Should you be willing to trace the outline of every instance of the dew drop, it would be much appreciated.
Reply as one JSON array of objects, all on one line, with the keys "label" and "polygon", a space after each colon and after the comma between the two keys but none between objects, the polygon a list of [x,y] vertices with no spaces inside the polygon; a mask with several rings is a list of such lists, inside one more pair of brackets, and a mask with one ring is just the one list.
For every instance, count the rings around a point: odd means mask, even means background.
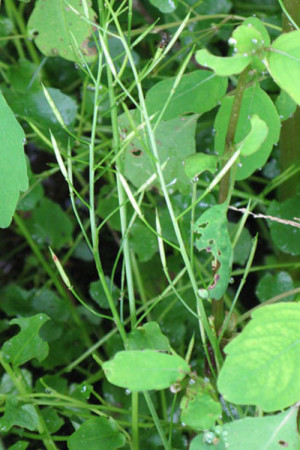
[{"label": "dew drop", "polygon": [[130,395],[131,393],[132,392],[128,389],[126,389],[125,392],[126,395]]}]

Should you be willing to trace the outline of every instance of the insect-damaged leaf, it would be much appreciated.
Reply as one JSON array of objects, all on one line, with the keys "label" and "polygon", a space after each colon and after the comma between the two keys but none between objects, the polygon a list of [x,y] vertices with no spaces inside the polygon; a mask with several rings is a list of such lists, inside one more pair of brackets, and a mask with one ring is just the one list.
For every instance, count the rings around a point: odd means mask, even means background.
[{"label": "insect-damaged leaf", "polygon": [[205,211],[196,222],[194,228],[195,233],[201,235],[195,241],[197,249],[200,251],[205,250],[210,253],[211,253],[214,259],[213,278],[208,290],[210,298],[220,299],[225,293],[230,277],[233,254],[230,238],[227,227],[227,219],[226,214],[227,208],[227,204],[223,204],[214,206]]},{"label": "insect-damaged leaf", "polygon": [[109,382],[118,386],[129,389],[131,391],[142,391],[156,389],[156,390],[168,388],[174,383],[182,380],[190,370],[186,361],[177,355],[172,355],[158,352],[154,350],[149,350],[137,351],[133,350],[131,351],[121,351],[116,354],[113,359],[108,361],[103,364],[103,369]]},{"label": "insect-damaged leaf", "polygon": [[80,53],[88,60],[94,59],[96,53],[94,48],[91,47],[90,40],[92,33],[92,27],[91,23],[95,18],[95,14],[91,7],[85,8],[86,3],[90,5],[90,1],[83,2],[79,0],[69,0],[66,2],[59,0],[38,0],[28,22],[28,32],[35,40],[36,44],[41,52],[47,56],[58,56],[73,61],[81,60]]},{"label": "insect-damaged leaf", "polygon": [[218,379],[219,390],[226,400],[238,404],[257,405],[267,412],[277,411],[285,408],[300,400],[300,362],[299,358],[300,342],[300,330],[299,326],[300,316],[300,305],[296,303],[282,303],[275,305],[269,305],[253,311],[253,318],[237,338],[230,342],[225,348],[226,358]]}]

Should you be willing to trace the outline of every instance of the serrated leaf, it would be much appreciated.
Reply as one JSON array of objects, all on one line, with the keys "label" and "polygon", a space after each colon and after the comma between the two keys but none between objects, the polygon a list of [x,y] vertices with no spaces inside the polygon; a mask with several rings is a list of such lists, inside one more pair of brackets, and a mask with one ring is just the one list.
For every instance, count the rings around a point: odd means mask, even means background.
[{"label": "serrated leaf", "polygon": [[119,448],[124,446],[126,441],[125,436],[119,430],[116,422],[112,418],[108,419],[104,417],[98,417],[87,420],[68,438],[68,450],[77,450],[86,448],[88,443],[88,450],[103,450]]},{"label": "serrated leaf", "polygon": [[[255,293],[259,300],[263,302],[271,298],[289,291],[293,289],[294,285],[293,280],[289,273],[284,271],[281,271],[275,275],[273,275],[270,273],[266,273],[259,281],[256,288]],[[288,296],[283,299],[283,301],[293,301],[294,296]]]},{"label": "serrated leaf", "polygon": [[0,432],[7,432],[13,426],[18,426],[27,429],[31,431],[37,430],[39,424],[39,420],[37,412],[33,405],[27,404],[23,404],[19,402],[16,396],[12,395],[8,395],[6,398],[5,410],[3,415],[0,420]]},{"label": "serrated leaf", "polygon": [[[162,118],[164,120],[169,120],[181,115],[188,113],[197,113],[201,114],[212,109],[217,105],[219,100],[225,95],[228,83],[226,79],[217,76],[207,71],[199,70],[183,75]],[[176,78],[174,77],[159,82],[152,87],[148,92],[146,98],[146,104],[149,114],[154,114],[160,112],[164,106],[172,90]],[[208,96],[207,92],[211,93]]]},{"label": "serrated leaf", "polygon": [[28,318],[23,318],[13,319],[10,323],[11,325],[15,324],[19,326],[21,329],[17,335],[5,342],[2,348],[3,358],[14,366],[18,366],[36,357],[40,361],[46,358],[48,351],[48,344],[40,338],[39,331],[43,324],[50,319],[44,314],[38,314]]},{"label": "serrated leaf", "polygon": [[[300,228],[294,226],[288,225],[274,221],[269,221],[269,225],[273,242],[280,251],[293,255],[300,255]],[[271,216],[293,221],[295,217],[300,217],[300,193],[282,202],[273,201],[270,205],[266,213]]]},{"label": "serrated leaf", "polygon": [[251,56],[238,55],[231,57],[224,57],[216,56],[212,54],[205,49],[202,49],[196,52],[195,57],[196,61],[202,66],[211,68],[215,73],[216,75],[225,77],[240,73],[250,64],[251,60]]},{"label": "serrated leaf", "polygon": [[298,84],[300,76],[300,30],[290,32],[280,35],[272,44],[267,54],[268,69],[272,77],[280,87],[283,90],[288,93],[293,100],[299,105],[300,103],[300,92],[298,88]]},{"label": "serrated leaf", "polygon": [[218,379],[218,387],[220,392],[226,400],[238,404],[257,405],[267,412],[277,411],[285,408],[300,400],[300,362],[299,358],[300,342],[300,331],[299,327],[300,313],[300,305],[296,303],[281,303],[281,304],[266,306],[254,311],[250,323],[243,329],[242,333],[225,347],[226,358]]},{"label": "serrated leaf", "polygon": [[237,144],[237,147],[239,147],[242,156],[248,156],[258,151],[265,140],[268,134],[269,130],[265,122],[258,117],[257,115],[253,115],[250,119],[251,125],[251,129],[249,133],[241,143]]},{"label": "serrated leaf", "polygon": [[20,191],[25,191],[28,187],[28,180],[26,162],[24,151],[25,134],[16,119],[13,113],[7,104],[1,92],[0,93],[0,116],[1,120],[0,135],[1,148],[0,157],[0,190],[1,194],[0,209],[0,227],[5,228],[10,225],[19,197]]},{"label": "serrated leaf", "polygon": [[95,18],[95,14],[91,7],[91,1],[84,2],[87,6],[88,20],[85,20],[86,16],[85,6],[81,0],[68,0],[67,4],[59,0],[38,0],[35,4],[34,9],[29,19],[27,29],[29,36],[33,37],[37,46],[42,53],[47,56],[58,56],[73,61],[82,60],[78,56],[78,48],[86,59],[90,60],[94,59],[97,50],[89,45],[92,34],[92,27],[91,23]]},{"label": "serrated leaf", "polygon": [[128,336],[126,344],[126,348],[129,350],[140,350],[151,349],[156,350],[165,351],[169,350],[170,345],[167,337],[162,333],[158,323],[156,322],[150,322],[136,329],[132,330]]},{"label": "serrated leaf", "polygon": [[300,445],[299,435],[297,431],[297,408],[291,408],[289,410],[273,416],[257,417],[248,417],[225,424],[223,427],[216,427],[216,432],[212,431],[206,434],[198,435],[191,443],[190,450],[208,450],[212,448],[211,444],[214,438],[216,439],[216,444],[212,446],[214,450],[225,450],[228,448],[231,450],[250,450],[257,449],[272,450],[284,448],[299,449]]},{"label": "serrated leaf", "polygon": [[214,155],[210,155],[202,153],[196,153],[189,156],[185,159],[184,164],[184,169],[187,176],[192,179],[196,176],[200,176],[199,175],[206,170],[213,174],[214,174],[216,170],[218,161],[218,157]]},{"label": "serrated leaf", "polygon": [[102,367],[109,382],[118,386],[129,389],[131,391],[140,391],[156,389],[157,390],[169,388],[174,383],[182,380],[189,372],[189,367],[185,360],[178,356],[161,353],[154,350],[133,351],[121,351],[116,354],[114,358],[104,363]]},{"label": "serrated leaf", "polygon": [[187,389],[186,394],[182,399],[180,404],[181,412],[180,420],[194,430],[204,430],[212,428],[222,412],[221,404],[213,398],[213,392],[212,387],[208,384],[197,380],[195,384],[190,385]]},{"label": "serrated leaf", "polygon": [[[271,152],[274,144],[278,141],[280,133],[280,120],[274,104],[268,95],[256,84],[245,90],[242,101],[237,128],[235,136],[234,143],[237,144],[242,141],[248,135],[251,128],[250,116],[256,115],[267,124],[269,131],[267,136],[261,145],[259,150],[248,156],[241,156],[240,163],[237,168],[236,176],[237,180],[241,180],[247,178],[256,170],[263,167]],[[215,120],[215,127],[216,131],[215,142],[215,151],[222,156],[225,148],[226,136],[230,118],[230,115],[233,103],[233,98],[227,97],[223,99]]]},{"label": "serrated leaf", "polygon": [[196,238],[195,245],[199,251],[205,250],[213,255],[214,260],[218,262],[216,271],[212,270],[213,274],[213,280],[208,288],[209,296],[218,300],[224,295],[230,278],[232,261],[232,247],[227,227],[227,219],[226,215],[227,209],[227,204],[223,204],[213,206],[203,213],[194,225],[194,232],[201,236]]},{"label": "serrated leaf", "polygon": [[[156,129],[155,136],[157,147],[159,154],[161,165],[164,165],[164,172],[165,180],[167,184],[171,183],[173,190],[185,183],[189,188],[191,183],[184,173],[182,164],[185,157],[195,152],[195,137],[196,123],[198,116],[193,115],[186,117],[177,118],[167,121],[160,122]],[[156,171],[154,162],[154,158],[148,146],[144,130],[138,131],[136,127],[136,134],[120,157],[120,161],[122,166],[122,171],[126,178],[136,187],[141,187]],[[132,128],[125,114],[122,114],[119,118],[119,124],[120,128],[127,131]],[[138,128],[139,124],[138,117],[136,110],[129,113]]]}]

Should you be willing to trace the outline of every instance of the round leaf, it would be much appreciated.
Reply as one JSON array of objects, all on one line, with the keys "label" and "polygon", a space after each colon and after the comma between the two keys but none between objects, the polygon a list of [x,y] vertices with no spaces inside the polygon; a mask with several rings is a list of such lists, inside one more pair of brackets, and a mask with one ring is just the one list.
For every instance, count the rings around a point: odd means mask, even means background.
[{"label": "round leaf", "polygon": [[107,419],[103,417],[99,417],[86,420],[68,439],[68,450],[79,450],[87,448],[88,444],[88,450],[103,450],[120,448],[124,446],[126,441],[125,437],[118,429],[116,422],[112,419]]},{"label": "round leaf", "polygon": [[[266,273],[260,280],[257,286],[255,291],[256,295],[261,303],[273,297],[284,293],[294,288],[293,280],[289,274],[289,273],[282,271],[281,270],[278,274],[274,275],[270,273]],[[283,299],[285,301],[293,301],[294,296],[289,296]]]},{"label": "round leaf", "polygon": [[281,304],[266,306],[253,312],[253,319],[244,329],[241,334],[225,347],[225,351],[228,355],[222,368],[218,380],[218,387],[220,392],[226,400],[238,404],[257,405],[267,412],[281,410],[300,400],[300,362],[299,358],[300,344],[300,330],[299,326],[300,316],[300,305],[296,303],[281,303]]},{"label": "round leaf", "polygon": [[103,363],[103,369],[109,382],[118,386],[129,389],[131,391],[140,391],[156,389],[156,390],[169,388],[172,384],[181,380],[188,374],[190,370],[187,362],[177,355],[171,355],[151,350],[146,350],[142,351],[121,351],[116,354],[112,360]]}]

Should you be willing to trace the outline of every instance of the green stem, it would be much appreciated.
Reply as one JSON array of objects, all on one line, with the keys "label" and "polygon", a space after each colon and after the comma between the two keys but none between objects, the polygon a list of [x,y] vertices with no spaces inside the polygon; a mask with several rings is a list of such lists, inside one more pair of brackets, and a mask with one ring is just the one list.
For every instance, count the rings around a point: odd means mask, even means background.
[{"label": "green stem", "polygon": [[139,435],[138,414],[138,410],[139,412],[138,404],[138,400],[139,400],[138,396],[138,392],[133,392],[132,395],[132,450],[139,450]]},{"label": "green stem", "polygon": [[152,400],[148,391],[144,391],[143,393],[150,412],[156,427],[159,435],[161,439],[165,450],[171,450],[171,447],[170,447],[163,430],[161,424],[161,423],[157,414],[154,406]]},{"label": "green stem", "polygon": [[[246,68],[239,77],[238,83],[236,89],[233,103],[226,138],[226,142],[224,154],[223,167],[233,154],[235,149],[234,144],[234,139],[239,118],[243,95],[246,85],[249,69],[247,66]],[[233,171],[229,169],[222,179],[219,186],[219,194],[218,203],[221,204],[227,201],[229,204],[229,199],[230,187],[233,187],[234,181],[232,175]],[[216,333],[218,333],[224,320],[224,301],[223,298],[219,300],[212,299],[212,314],[213,314]]]}]

